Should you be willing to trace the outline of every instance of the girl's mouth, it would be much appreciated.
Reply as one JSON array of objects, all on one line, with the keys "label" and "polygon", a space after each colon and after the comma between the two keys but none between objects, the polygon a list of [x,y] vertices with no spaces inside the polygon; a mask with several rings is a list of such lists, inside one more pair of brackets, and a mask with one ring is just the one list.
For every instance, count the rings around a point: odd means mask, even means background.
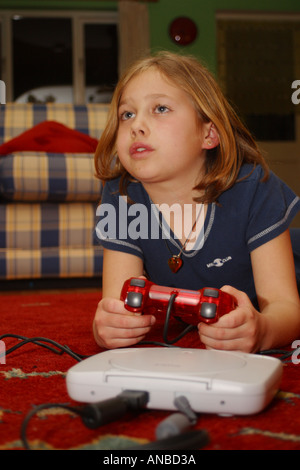
[{"label": "girl's mouth", "polygon": [[139,142],[132,144],[129,151],[131,156],[144,156],[147,152],[147,154],[152,151],[153,151],[153,148],[148,145],[142,144],[144,143],[137,143]]}]

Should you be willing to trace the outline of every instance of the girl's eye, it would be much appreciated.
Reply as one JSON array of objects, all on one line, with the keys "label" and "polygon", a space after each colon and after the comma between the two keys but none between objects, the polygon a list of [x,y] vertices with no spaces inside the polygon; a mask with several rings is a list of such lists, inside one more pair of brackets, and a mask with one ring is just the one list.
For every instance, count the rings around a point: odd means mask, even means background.
[{"label": "girl's eye", "polygon": [[124,121],[125,121],[132,118],[134,115],[134,113],[129,111],[124,111],[126,112],[122,112],[120,116],[120,119]]},{"label": "girl's eye", "polygon": [[163,114],[168,112],[169,110],[169,108],[167,106],[163,105],[159,105],[155,107],[155,112],[159,114]]}]

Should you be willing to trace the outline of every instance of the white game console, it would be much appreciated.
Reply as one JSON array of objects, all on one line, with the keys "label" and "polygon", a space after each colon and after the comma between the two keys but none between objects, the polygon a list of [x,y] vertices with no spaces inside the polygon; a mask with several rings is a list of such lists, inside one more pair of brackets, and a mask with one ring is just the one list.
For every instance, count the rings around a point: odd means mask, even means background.
[{"label": "white game console", "polygon": [[175,410],[174,399],[179,396],[186,396],[194,412],[199,412],[236,415],[248,415],[257,413],[263,410],[272,400],[279,388],[283,369],[282,363],[277,359],[268,356],[211,350],[157,347],[159,348],[134,348],[109,350],[90,357],[72,367],[67,373],[66,382],[69,396],[76,401],[90,403],[102,401],[116,396],[125,390],[147,391],[149,395],[147,408],[154,409]]}]

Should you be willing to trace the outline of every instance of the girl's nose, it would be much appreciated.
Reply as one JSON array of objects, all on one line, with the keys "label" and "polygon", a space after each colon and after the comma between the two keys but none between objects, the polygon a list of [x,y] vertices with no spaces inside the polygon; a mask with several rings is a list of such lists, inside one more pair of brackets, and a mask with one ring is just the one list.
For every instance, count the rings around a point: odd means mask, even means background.
[{"label": "girl's nose", "polygon": [[144,136],[145,133],[143,129],[142,128],[132,127],[131,130],[131,135],[134,137],[138,137],[136,136],[140,135]]},{"label": "girl's nose", "polygon": [[145,136],[146,135],[148,131],[148,127],[144,120],[143,120],[140,118],[136,118],[132,121],[131,128],[131,133],[133,137],[141,136]]}]

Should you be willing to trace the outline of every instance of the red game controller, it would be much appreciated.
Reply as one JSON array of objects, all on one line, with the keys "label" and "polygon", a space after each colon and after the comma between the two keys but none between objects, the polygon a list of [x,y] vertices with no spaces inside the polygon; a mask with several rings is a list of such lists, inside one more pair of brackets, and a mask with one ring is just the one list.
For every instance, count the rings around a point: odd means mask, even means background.
[{"label": "red game controller", "polygon": [[235,299],[231,295],[216,288],[204,288],[197,291],[161,286],[155,284],[145,279],[137,278],[129,278],[124,284],[121,293],[121,299],[124,303],[125,308],[133,313],[152,314],[159,312],[166,312],[170,304],[170,299],[173,298],[172,309],[172,315],[181,318],[187,323],[195,325],[202,321],[209,324],[214,323],[223,315],[228,313],[236,308],[237,304]]}]

